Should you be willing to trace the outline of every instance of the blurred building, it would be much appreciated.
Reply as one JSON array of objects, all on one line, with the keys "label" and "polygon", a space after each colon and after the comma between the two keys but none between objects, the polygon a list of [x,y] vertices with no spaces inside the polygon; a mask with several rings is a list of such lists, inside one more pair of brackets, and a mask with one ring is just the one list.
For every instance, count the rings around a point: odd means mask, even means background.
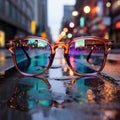
[{"label": "blurred building", "polygon": [[46,37],[50,38],[49,32],[50,33],[48,26],[48,21],[47,6],[47,0],[34,0],[36,4],[35,5],[35,9],[34,7],[35,11],[35,20],[37,23],[37,31],[36,31],[38,36]]},{"label": "blurred building", "polygon": [[30,35],[36,35],[41,36],[41,34],[42,32],[45,38],[47,35],[48,30],[47,21],[47,0],[0,0],[0,35],[0,47],[4,47],[7,40],[12,39],[15,37]]},{"label": "blurred building", "polygon": [[66,41],[68,37],[69,38],[72,38],[72,34],[73,28],[71,26],[75,27],[74,26],[75,24],[74,17],[72,15],[72,11],[74,10],[74,6],[72,5],[64,5],[63,17],[62,22],[60,34],[61,37],[60,38],[61,41]]},{"label": "blurred building", "polygon": [[111,11],[112,23],[112,38],[114,41],[115,46],[120,48],[120,0],[112,0],[114,1],[111,7]]},{"label": "blurred building", "polygon": [[73,14],[71,14],[74,9],[74,6],[70,5],[64,5],[63,17],[62,22],[62,27],[68,26],[67,25],[69,22],[74,20],[73,16],[71,15]]},{"label": "blurred building", "polygon": [[5,40],[11,39],[15,37],[16,36],[21,36],[19,35],[23,36],[27,34],[30,34],[31,32],[31,28],[30,30],[31,24],[31,22],[34,17],[34,8],[33,10],[34,4],[34,0],[29,0],[31,1],[27,0],[0,0],[0,7],[1,5],[0,10],[0,31],[2,31],[3,32],[5,37],[4,41],[0,41],[3,42],[5,42]]},{"label": "blurred building", "polygon": [[[112,39],[114,41],[115,47],[120,47],[120,0],[91,0],[93,1],[87,0],[76,0],[75,9],[79,13],[78,16],[76,16],[77,25],[80,27],[80,31],[79,32],[81,36],[85,34],[86,33],[90,34],[88,35],[93,35],[103,37],[110,39]],[[84,11],[86,6],[91,10],[88,13]],[[87,8],[86,10],[88,10]]]}]

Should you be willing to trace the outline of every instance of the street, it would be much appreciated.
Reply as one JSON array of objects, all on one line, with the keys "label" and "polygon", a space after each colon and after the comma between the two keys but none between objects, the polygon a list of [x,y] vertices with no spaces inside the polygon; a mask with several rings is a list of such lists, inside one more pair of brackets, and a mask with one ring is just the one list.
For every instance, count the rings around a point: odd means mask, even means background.
[{"label": "street", "polygon": [[[96,77],[89,77],[69,79],[48,79],[49,85],[44,79],[40,78],[23,77],[18,73],[16,71],[16,73],[8,78],[2,78],[0,81],[0,95],[1,93],[0,100],[0,116],[1,120],[4,118],[6,120],[10,119],[15,120],[16,120],[16,116],[19,114],[19,118],[17,118],[17,120],[25,120],[29,119],[33,120],[42,119],[57,120],[58,118],[61,120],[65,119],[68,120],[72,120],[75,118],[78,120],[90,120],[92,119],[97,120],[95,119],[104,120],[119,120],[120,118],[120,87],[114,83],[114,82],[104,78],[101,79]],[[86,115],[87,112],[87,117]]]},{"label": "street", "polygon": [[0,0],[0,120],[120,120],[120,0]]},{"label": "street", "polygon": [[[24,77],[15,70],[12,71],[6,75],[1,74],[0,83],[0,119],[10,120],[8,119],[16,120],[16,116],[19,114],[19,118],[17,120],[25,120],[29,119],[33,120],[42,119],[57,120],[58,118],[61,120],[65,119],[66,120],[72,120],[76,117],[76,120],[114,120],[120,120],[120,96],[119,67],[120,65],[118,57],[117,61],[108,56],[108,60],[105,67],[103,71],[104,74],[107,74],[107,77],[103,76],[95,77],[96,76],[78,78],[80,77],[74,76],[73,75],[72,71],[69,70],[64,59],[61,59],[61,55],[58,50],[55,59],[52,66],[49,71],[40,77]],[[10,60],[10,57],[7,59]],[[86,115],[87,112],[87,117]]]}]

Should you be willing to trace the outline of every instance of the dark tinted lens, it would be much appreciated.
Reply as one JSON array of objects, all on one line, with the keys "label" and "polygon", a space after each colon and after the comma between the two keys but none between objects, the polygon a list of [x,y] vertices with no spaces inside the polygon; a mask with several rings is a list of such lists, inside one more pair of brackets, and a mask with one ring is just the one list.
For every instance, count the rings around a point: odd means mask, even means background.
[{"label": "dark tinted lens", "polygon": [[105,46],[103,42],[102,41],[92,40],[86,40],[86,39],[84,40],[80,39],[79,41],[79,39],[75,41],[70,45],[69,50],[69,60],[72,67],[76,72],[84,74],[85,73],[93,73],[99,70],[100,70],[101,66],[103,65],[104,59]]},{"label": "dark tinted lens", "polygon": [[51,49],[47,42],[39,39],[40,40],[34,39],[36,40],[30,39],[32,40],[28,39],[30,40],[23,40],[19,42],[16,46],[16,51],[15,49],[16,57],[16,62],[19,69],[23,72],[30,74],[37,74],[43,72],[47,67],[49,63],[50,53],[51,55]]}]

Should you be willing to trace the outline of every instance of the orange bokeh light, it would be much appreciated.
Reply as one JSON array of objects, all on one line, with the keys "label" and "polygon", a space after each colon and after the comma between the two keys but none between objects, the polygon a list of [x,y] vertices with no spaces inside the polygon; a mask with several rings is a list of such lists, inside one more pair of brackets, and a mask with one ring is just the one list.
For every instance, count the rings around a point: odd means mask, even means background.
[{"label": "orange bokeh light", "polygon": [[120,21],[118,21],[115,25],[116,30],[117,29],[120,29]]}]

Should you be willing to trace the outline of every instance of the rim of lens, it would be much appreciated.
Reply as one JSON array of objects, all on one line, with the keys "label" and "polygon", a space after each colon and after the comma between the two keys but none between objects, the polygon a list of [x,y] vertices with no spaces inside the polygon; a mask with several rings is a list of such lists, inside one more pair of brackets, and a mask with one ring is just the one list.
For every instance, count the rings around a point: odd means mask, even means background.
[{"label": "rim of lens", "polygon": [[[103,55],[103,60],[102,64],[99,69],[100,70],[94,71],[96,72],[86,73],[81,73],[74,69],[73,65],[71,63],[69,58],[69,61],[70,67],[75,74],[78,75],[94,75],[102,71],[105,65],[107,56],[106,53],[106,48],[105,43],[109,41],[110,40],[104,39],[101,38],[101,39],[98,37],[89,37],[85,36],[87,37],[82,37],[74,38],[71,42],[70,40],[68,52],[69,55],[70,47],[71,45],[77,41],[81,40],[79,41],[86,40],[84,41],[88,40],[92,41],[90,40],[97,41],[101,42],[104,46],[103,45],[104,50]],[[104,40],[105,40],[105,41],[104,42]]]},{"label": "rim of lens", "polygon": [[[24,71],[21,70],[17,64],[17,61],[16,56],[16,55],[12,57],[14,57],[15,65],[17,69],[22,75],[29,76],[34,76],[41,75],[46,72],[47,72],[47,71],[51,64],[50,62],[51,60],[49,60],[48,65],[42,72],[36,73],[28,73]],[[50,53],[50,57],[52,53],[52,47],[51,49],[50,41],[47,40],[47,39],[39,37],[25,37],[25,38],[18,40],[17,43],[20,41],[22,42],[23,41],[27,41],[28,39],[32,40],[36,40],[34,39],[41,41],[43,41],[47,43],[49,47],[51,52]],[[49,58],[51,59],[51,57]]]}]

